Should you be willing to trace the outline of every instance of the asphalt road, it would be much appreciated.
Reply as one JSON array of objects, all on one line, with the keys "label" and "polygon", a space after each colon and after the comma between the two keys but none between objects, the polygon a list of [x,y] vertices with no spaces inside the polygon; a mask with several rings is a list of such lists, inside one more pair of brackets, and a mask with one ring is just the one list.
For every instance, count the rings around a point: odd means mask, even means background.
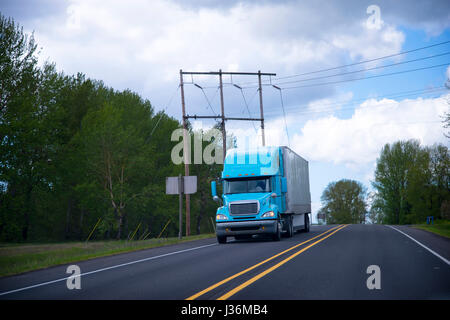
[{"label": "asphalt road", "polygon": [[[68,290],[67,285],[67,265],[59,266],[15,276],[0,278],[0,299],[188,299],[280,299],[284,300],[297,299],[450,299],[450,240],[426,232],[405,227],[394,227],[379,225],[350,225],[346,226],[312,226],[310,233],[297,233],[291,238],[284,238],[279,242],[261,239],[244,241],[235,241],[231,238],[227,244],[218,245],[215,239],[207,239],[102,258],[77,263],[81,270],[80,289]],[[379,266],[379,289],[368,290],[367,281],[372,274],[367,272],[367,268],[372,265]]]}]

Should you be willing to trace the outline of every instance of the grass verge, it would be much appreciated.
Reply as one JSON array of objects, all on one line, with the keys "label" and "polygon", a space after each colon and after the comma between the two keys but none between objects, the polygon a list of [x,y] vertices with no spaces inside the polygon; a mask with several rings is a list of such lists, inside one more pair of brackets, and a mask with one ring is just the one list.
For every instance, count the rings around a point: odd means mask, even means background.
[{"label": "grass verge", "polygon": [[413,225],[413,227],[431,232],[445,237],[450,238],[450,220],[435,220],[433,224],[421,224]]},{"label": "grass verge", "polygon": [[214,237],[212,233],[185,237],[181,241],[177,237],[171,238],[153,239],[138,241],[115,240],[107,241],[95,241],[87,243],[83,242],[74,242],[50,244],[0,244],[0,277],[17,274],[63,264],[70,263],[122,253],[163,246],[196,240]]}]

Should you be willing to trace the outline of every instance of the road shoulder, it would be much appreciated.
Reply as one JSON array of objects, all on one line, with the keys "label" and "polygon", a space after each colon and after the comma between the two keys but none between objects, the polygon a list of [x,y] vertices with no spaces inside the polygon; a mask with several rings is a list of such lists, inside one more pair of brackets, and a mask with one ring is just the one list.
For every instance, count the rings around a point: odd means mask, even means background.
[{"label": "road shoulder", "polygon": [[450,260],[450,239],[446,237],[427,231],[403,225],[397,225],[393,226],[416,240],[429,248],[448,260]]}]

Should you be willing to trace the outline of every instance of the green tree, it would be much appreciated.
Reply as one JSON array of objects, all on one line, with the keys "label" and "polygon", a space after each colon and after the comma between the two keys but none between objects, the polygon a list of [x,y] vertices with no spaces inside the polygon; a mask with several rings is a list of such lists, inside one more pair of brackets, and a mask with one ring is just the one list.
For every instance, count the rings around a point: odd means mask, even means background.
[{"label": "green tree", "polygon": [[443,218],[450,219],[443,216],[449,211],[445,209],[446,203],[450,203],[450,151],[448,147],[441,144],[436,144],[429,148],[428,148],[430,156],[429,157],[430,162],[429,165],[429,169],[431,173],[431,180],[429,185],[430,189],[429,193],[430,197],[429,201],[430,215]]},{"label": "green tree", "polygon": [[380,157],[378,158],[375,173],[375,179],[373,185],[381,199],[383,199],[383,208],[386,218],[386,223],[397,224],[402,224],[406,222],[407,216],[410,212],[410,204],[407,202],[406,189],[408,182],[408,174],[413,164],[417,157],[417,154],[420,148],[419,141],[411,140],[406,142],[402,141],[394,143],[393,145],[387,144],[383,147]]},{"label": "green tree", "polygon": [[80,240],[84,239],[86,233],[90,231],[88,226],[95,223],[106,207],[105,201],[96,193],[94,184],[88,173],[88,168],[83,156],[82,147],[77,139],[83,119],[89,110],[95,110],[100,107],[108,94],[108,90],[101,83],[87,79],[81,73],[74,77],[70,77],[58,93],[58,101],[65,111],[65,118],[60,121],[65,124],[64,135],[57,161],[55,161],[55,167],[58,172],[59,182],[57,192],[59,199],[59,210],[65,213],[64,226],[64,239],[71,239],[76,238]]},{"label": "green tree", "polygon": [[419,142],[415,140],[400,141],[384,146],[377,161],[373,185],[377,192],[376,208],[383,216],[382,220],[384,223],[395,224],[416,223],[425,221],[427,216],[439,217],[442,205],[449,197],[449,183],[450,157],[448,148],[442,145],[435,145],[431,147],[421,147]]},{"label": "green tree", "polygon": [[131,92],[126,91],[116,95],[111,103],[106,103],[102,108],[88,112],[83,120],[80,135],[80,139],[84,149],[85,160],[91,176],[95,178],[99,187],[99,192],[102,192],[110,204],[112,213],[117,221],[117,238],[121,239],[123,227],[127,214],[127,208],[130,203],[145,195],[145,187],[151,182],[151,174],[154,170],[152,158],[154,151],[150,144],[145,144],[145,132],[149,132],[152,109],[148,102],[143,103],[139,97]]},{"label": "green tree", "polygon": [[[52,98],[52,89],[56,89],[60,84],[60,77],[56,75],[52,66],[47,64],[40,70],[37,65],[36,47],[33,36],[29,37],[13,21],[0,15],[0,96],[0,180],[5,186],[2,196],[4,205],[0,211],[0,232],[6,239],[27,240],[30,236],[30,229],[35,236],[40,232],[34,221],[42,220],[38,215],[40,209],[44,214],[48,206],[44,199],[55,185],[55,178],[52,174],[51,162],[57,150],[54,138],[60,128],[60,123],[53,121],[60,116],[57,105]],[[21,236],[16,232],[21,229]]]},{"label": "green tree", "polygon": [[377,196],[379,195],[374,195],[373,199],[372,200],[369,212],[369,218],[372,224],[383,224],[384,219],[383,210],[383,204],[382,199]]},{"label": "green tree", "polygon": [[367,193],[366,189],[360,182],[346,179],[343,179],[336,182],[331,182],[323,192],[321,197],[322,207],[319,212],[325,214],[327,223],[331,224],[344,223],[365,223],[367,211],[366,207],[367,207],[366,201]]},{"label": "green tree", "polygon": [[146,230],[154,236],[158,235],[169,219],[171,221],[167,227],[163,235],[172,235],[174,236],[178,234],[178,201],[174,201],[174,195],[165,195],[165,178],[171,176],[178,176],[178,174],[184,174],[184,165],[176,165],[172,163],[171,156],[171,151],[176,143],[169,140],[174,130],[180,127],[180,123],[176,120],[168,116],[164,112],[160,112],[151,118],[151,130],[145,133],[146,144],[150,144],[153,151],[151,155],[154,170],[150,172],[148,177],[144,177],[149,183],[146,187],[145,191],[146,195],[131,203],[129,209],[130,214],[129,221],[130,226],[136,226],[142,222],[142,227],[138,232],[143,232]]}]

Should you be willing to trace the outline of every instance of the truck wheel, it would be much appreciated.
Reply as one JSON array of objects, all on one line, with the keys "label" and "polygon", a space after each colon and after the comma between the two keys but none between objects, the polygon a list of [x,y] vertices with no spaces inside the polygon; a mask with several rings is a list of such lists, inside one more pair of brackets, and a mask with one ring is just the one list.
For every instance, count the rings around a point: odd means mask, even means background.
[{"label": "truck wheel", "polygon": [[275,233],[272,237],[274,241],[280,241],[281,239],[281,235],[280,224],[278,221],[277,225],[277,229]]},{"label": "truck wheel", "polygon": [[218,243],[223,244],[225,244],[227,241],[227,237],[225,236],[217,236],[217,239]]},{"label": "truck wheel", "polygon": [[290,216],[288,224],[288,236],[289,238],[293,236],[294,234],[293,222],[293,218],[294,217]]},{"label": "truck wheel", "polygon": [[284,235],[284,237],[288,238],[292,237],[294,232],[293,231],[293,221],[292,216],[289,216],[284,220],[286,224],[286,231]]},{"label": "truck wheel", "polygon": [[305,225],[304,230],[305,232],[309,232],[310,230],[310,226],[309,215],[307,214],[305,214]]}]

